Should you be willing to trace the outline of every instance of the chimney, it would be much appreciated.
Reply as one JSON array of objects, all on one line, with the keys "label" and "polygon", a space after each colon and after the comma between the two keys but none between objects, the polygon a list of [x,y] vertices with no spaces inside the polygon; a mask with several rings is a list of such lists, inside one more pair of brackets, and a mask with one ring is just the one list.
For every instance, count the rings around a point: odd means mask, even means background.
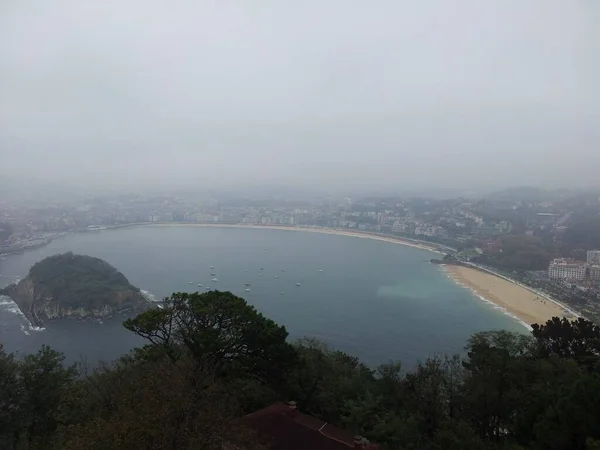
[{"label": "chimney", "polygon": [[297,403],[294,401],[289,401],[287,404],[290,409],[290,415],[291,417],[295,417],[297,414]]},{"label": "chimney", "polygon": [[357,450],[362,450],[366,448],[366,444],[370,443],[369,442],[368,440],[359,435],[355,435],[357,436],[354,436],[354,449]]}]

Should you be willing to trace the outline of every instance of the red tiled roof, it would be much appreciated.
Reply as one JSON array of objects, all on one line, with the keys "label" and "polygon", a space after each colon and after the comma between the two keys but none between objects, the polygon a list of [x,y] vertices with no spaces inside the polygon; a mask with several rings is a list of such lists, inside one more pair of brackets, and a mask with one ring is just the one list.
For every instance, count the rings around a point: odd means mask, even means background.
[{"label": "red tiled roof", "polygon": [[[354,435],[348,432],[328,424],[321,420],[309,415],[301,413],[285,404],[278,403],[248,415],[244,418],[244,422],[256,430],[262,441],[271,445],[272,450],[346,450],[354,448]],[[368,444],[364,449],[373,450],[379,449],[378,445]]]}]

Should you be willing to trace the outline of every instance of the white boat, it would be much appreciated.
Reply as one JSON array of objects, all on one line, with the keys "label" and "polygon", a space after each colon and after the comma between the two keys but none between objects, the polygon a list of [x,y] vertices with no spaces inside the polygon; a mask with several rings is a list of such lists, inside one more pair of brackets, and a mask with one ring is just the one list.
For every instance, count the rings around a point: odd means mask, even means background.
[{"label": "white boat", "polygon": [[211,290],[211,287],[207,286],[206,285],[205,290]]},{"label": "white boat", "polygon": [[218,282],[218,279],[215,277],[210,280],[213,282]]},{"label": "white boat", "polygon": [[321,269],[319,269],[319,272],[323,272],[323,270]]},{"label": "white boat", "polygon": [[193,284],[193,282],[191,281],[189,281],[189,284]]},{"label": "white boat", "polygon": [[276,275],[275,278],[279,278],[280,277]]},{"label": "white boat", "polygon": [[246,288],[245,290],[246,292],[250,292],[252,290],[250,288]]},{"label": "white boat", "polygon": [[246,281],[245,286],[251,286],[251,283],[247,282]]},{"label": "white boat", "polygon": [[279,294],[284,295],[284,291],[280,291],[282,292]]},{"label": "white boat", "polygon": [[203,287],[203,285],[202,284],[198,284],[198,287]]},{"label": "white boat", "polygon": [[296,283],[296,286],[301,286],[301,283]]}]

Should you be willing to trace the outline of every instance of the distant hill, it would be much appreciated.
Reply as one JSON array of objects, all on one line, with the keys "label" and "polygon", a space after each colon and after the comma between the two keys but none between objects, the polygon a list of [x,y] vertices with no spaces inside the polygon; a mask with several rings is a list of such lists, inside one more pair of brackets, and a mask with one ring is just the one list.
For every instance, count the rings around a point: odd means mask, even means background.
[{"label": "distant hill", "polygon": [[510,188],[487,195],[486,199],[498,201],[509,201],[539,202],[550,201],[557,198],[561,193],[564,195],[567,191],[552,191],[534,187],[527,187],[516,187]]},{"label": "distant hill", "polygon": [[11,297],[33,324],[40,326],[47,320],[66,317],[85,318],[103,318],[127,310],[138,311],[148,309],[149,303],[137,287],[131,285],[125,276],[111,265],[99,258],[69,253],[48,257],[34,265],[25,279],[0,291],[1,294]]},{"label": "distant hill", "polygon": [[495,201],[504,201],[515,202],[520,201],[537,203],[542,202],[567,202],[572,203],[595,201],[600,197],[600,191],[598,188],[574,189],[545,189],[534,187],[525,187],[515,187],[488,194],[484,196],[485,199]]}]

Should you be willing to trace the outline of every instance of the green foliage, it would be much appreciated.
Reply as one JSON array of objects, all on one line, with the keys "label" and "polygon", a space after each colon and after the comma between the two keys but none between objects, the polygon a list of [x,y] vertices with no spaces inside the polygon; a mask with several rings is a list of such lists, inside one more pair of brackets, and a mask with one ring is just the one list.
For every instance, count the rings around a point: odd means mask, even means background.
[{"label": "green foliage", "polygon": [[234,448],[254,448],[254,438],[237,420],[240,413],[234,397],[224,384],[213,380],[209,375],[191,376],[190,368],[182,358],[176,364],[164,357],[149,361],[144,359],[130,358],[86,374],[74,386],[73,394],[65,400],[62,410],[65,420],[57,430],[54,442],[60,450],[93,449],[215,449],[230,445]]},{"label": "green foliage", "polygon": [[287,330],[259,313],[243,299],[228,292],[213,291],[205,293],[177,293],[166,299],[161,310],[150,310],[124,322],[126,328],[164,349],[169,357],[175,362],[184,350],[194,359],[199,369],[220,375],[241,374],[261,380],[274,382],[279,379],[284,370],[295,361],[295,350],[286,342]]},{"label": "green foliage", "polygon": [[27,355],[23,360],[17,361],[13,355],[5,355],[0,346],[0,405],[1,409],[0,418],[0,441],[3,449],[34,448],[45,448],[44,443],[56,429],[58,424],[56,412],[76,374],[74,367],[63,367],[64,356],[46,346],[42,346],[41,350],[37,354]]},{"label": "green foliage", "polygon": [[591,249],[600,248],[600,219],[595,211],[592,215],[584,217],[576,217],[565,232],[561,239],[566,251],[571,251],[575,249]]},{"label": "green foliage", "polygon": [[6,354],[0,343],[0,448],[5,448],[10,449],[15,438],[14,434],[18,432],[22,425],[22,421],[19,412],[19,408],[21,400],[20,389],[17,371],[17,362],[12,354]]},{"label": "green foliage", "polygon": [[504,330],[498,331],[489,331],[476,333],[469,338],[465,350],[471,352],[478,347],[484,346],[498,348],[502,349],[508,353],[511,357],[531,355],[534,350],[536,343],[532,336],[528,335],[509,332]]},{"label": "green foliage", "polygon": [[543,240],[537,237],[522,235],[510,235],[501,237],[501,244],[502,252],[485,258],[486,263],[509,269],[522,270],[543,270],[547,268],[552,256],[545,247]]},{"label": "green foliage", "polygon": [[542,325],[534,324],[532,334],[537,339],[538,345],[538,350],[543,357],[549,357],[553,355],[560,357],[576,359],[592,365],[598,362],[600,357],[600,327],[582,318],[572,321],[572,322],[565,318],[555,317]]},{"label": "green foliage", "polygon": [[373,381],[373,372],[354,358],[342,352],[330,350],[324,343],[311,339],[304,339],[297,342],[295,346],[298,356],[298,362],[287,375],[286,397],[297,400],[299,409],[340,424],[348,401],[359,399],[366,386]]},{"label": "green foliage", "polygon": [[[564,448],[585,449],[586,439],[597,439],[599,431],[593,425],[600,422],[600,410],[597,406],[596,375],[582,368],[568,355],[563,359],[542,357],[539,353],[540,342],[535,337],[503,331],[494,331],[474,334],[467,343],[468,357],[464,360],[458,357],[431,358],[419,364],[414,371],[404,375],[398,363],[383,364],[374,372],[363,370],[360,365],[340,366],[334,351],[315,341],[303,340],[296,345],[299,355],[298,367],[288,376],[289,386],[287,397],[298,401],[301,409],[332,423],[342,426],[393,449],[489,449]],[[571,347],[576,348],[577,337],[573,336]],[[587,329],[589,323],[579,327]]]},{"label": "green foliage", "polygon": [[412,372],[404,373],[400,364],[394,361],[372,370],[353,357],[309,338],[287,345],[285,330],[227,291],[202,294],[175,294],[165,301],[165,309],[148,311],[126,322],[125,327],[148,339],[150,343],[113,363],[90,371],[84,366],[78,371],[63,367],[61,355],[44,346],[39,353],[19,360],[0,349],[0,449],[176,449],[259,448],[253,435],[241,426],[240,416],[277,401],[296,400],[300,410],[361,435],[390,449],[439,450],[486,450],[565,449],[582,450],[598,448],[600,437],[600,374],[581,360],[598,351],[589,342],[595,342],[598,330],[585,321],[568,322],[556,319],[535,328],[532,337],[500,330],[474,334],[467,343],[467,357],[432,357],[418,364]]},{"label": "green foliage", "polygon": [[39,289],[43,290],[44,294],[60,301],[62,305],[75,307],[80,306],[95,307],[104,305],[116,291],[130,291],[139,292],[138,288],[130,284],[123,274],[106,262],[98,258],[68,253],[51,256],[37,263],[30,269],[29,276]]}]

